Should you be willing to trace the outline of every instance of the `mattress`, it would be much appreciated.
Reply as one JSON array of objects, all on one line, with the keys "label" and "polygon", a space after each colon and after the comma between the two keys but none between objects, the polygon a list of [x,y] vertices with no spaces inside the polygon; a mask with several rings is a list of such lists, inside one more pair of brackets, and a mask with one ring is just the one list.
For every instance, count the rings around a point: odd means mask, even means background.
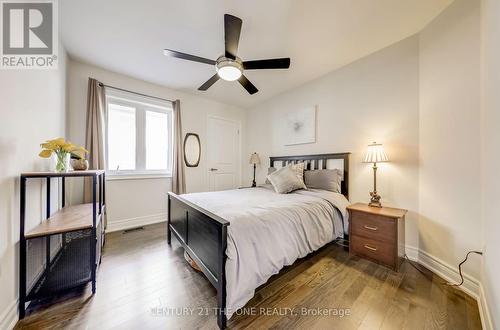
[{"label": "mattress", "polygon": [[229,319],[235,311],[245,305],[254,295],[256,289],[284,267],[293,264],[297,259],[305,256],[348,232],[348,213],[346,207],[350,204],[343,194],[317,189],[301,190],[288,194],[278,194],[269,186],[262,187],[212,192],[185,194],[181,197],[215,214],[230,222],[227,230],[226,293],[226,314]]}]

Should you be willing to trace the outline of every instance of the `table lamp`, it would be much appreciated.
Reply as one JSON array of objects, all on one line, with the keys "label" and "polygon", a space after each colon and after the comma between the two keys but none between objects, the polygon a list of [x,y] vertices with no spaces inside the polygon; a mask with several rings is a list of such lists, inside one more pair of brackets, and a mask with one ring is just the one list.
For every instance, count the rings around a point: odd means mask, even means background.
[{"label": "table lamp", "polygon": [[377,183],[376,179],[377,169],[377,163],[384,162],[388,162],[389,160],[386,154],[382,145],[375,142],[371,143],[373,144],[368,145],[368,149],[366,153],[365,157],[363,161],[365,163],[373,163],[374,183],[374,188],[372,192],[370,192],[371,199],[369,205],[373,207],[382,207],[380,200],[381,196],[377,192]]},{"label": "table lamp", "polygon": [[256,174],[256,166],[261,164],[259,156],[256,152],[253,153],[252,153],[250,158],[249,163],[253,165],[253,178],[252,187],[256,187],[256,178],[255,180]]}]

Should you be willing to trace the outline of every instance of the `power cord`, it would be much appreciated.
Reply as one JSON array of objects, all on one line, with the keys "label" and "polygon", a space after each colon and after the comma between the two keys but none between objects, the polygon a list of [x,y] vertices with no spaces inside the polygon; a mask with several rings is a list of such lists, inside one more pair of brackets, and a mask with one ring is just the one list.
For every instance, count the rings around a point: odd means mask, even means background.
[{"label": "power cord", "polygon": [[337,245],[347,248],[349,248],[349,240],[347,240],[343,238],[338,238],[334,241]]},{"label": "power cord", "polygon": [[[458,267],[459,271],[459,276],[460,274],[461,279],[460,283],[455,284],[448,282],[441,282],[440,284],[446,285],[449,286],[457,287],[461,286],[464,282],[464,277],[462,271],[462,265],[467,261],[470,254],[473,253],[483,256],[483,253],[479,251],[469,251],[466,255],[465,259],[461,262],[460,262]],[[409,263],[414,268],[425,276],[428,276],[421,269],[412,262],[406,254],[404,256],[405,258]]]},{"label": "power cord", "polygon": [[459,264],[459,273],[461,278],[461,282],[458,284],[447,283],[447,285],[452,286],[458,287],[462,285],[464,282],[464,278],[462,272],[462,265],[467,261],[470,254],[473,253],[483,256],[483,253],[479,251],[469,251],[466,256],[464,260]]}]

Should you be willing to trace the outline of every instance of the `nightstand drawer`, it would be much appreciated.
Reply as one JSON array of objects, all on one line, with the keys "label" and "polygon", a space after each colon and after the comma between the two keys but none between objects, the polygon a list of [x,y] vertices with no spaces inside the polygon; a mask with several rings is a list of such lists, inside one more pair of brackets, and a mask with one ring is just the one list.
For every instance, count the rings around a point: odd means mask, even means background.
[{"label": "nightstand drawer", "polygon": [[395,249],[393,244],[391,243],[370,239],[358,236],[353,236],[355,237],[351,237],[351,243],[352,253],[368,258],[394,268],[395,266]]},{"label": "nightstand drawer", "polygon": [[385,241],[391,243],[395,242],[396,236],[395,237],[397,223],[395,219],[393,219],[377,215],[354,211],[350,214],[352,214],[352,218],[350,222],[352,227],[352,234],[371,238],[371,239]]}]

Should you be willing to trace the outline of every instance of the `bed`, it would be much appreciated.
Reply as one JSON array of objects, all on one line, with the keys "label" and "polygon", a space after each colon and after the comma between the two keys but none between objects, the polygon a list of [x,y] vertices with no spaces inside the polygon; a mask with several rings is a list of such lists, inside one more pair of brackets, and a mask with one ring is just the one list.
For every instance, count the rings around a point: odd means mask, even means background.
[{"label": "bed", "polygon": [[336,168],[342,170],[341,194],[318,189],[301,190],[288,194],[277,194],[270,186],[215,192],[198,193],[179,195],[168,193],[168,241],[170,245],[172,234],[194,260],[217,291],[217,321],[220,328],[225,328],[227,320],[239,308],[243,307],[253,296],[256,289],[284,267],[344,235],[348,232],[348,217],[346,209],[348,203],[349,153],[300,156],[270,157],[270,165],[274,167],[284,166],[290,163],[305,162],[306,170]]}]

